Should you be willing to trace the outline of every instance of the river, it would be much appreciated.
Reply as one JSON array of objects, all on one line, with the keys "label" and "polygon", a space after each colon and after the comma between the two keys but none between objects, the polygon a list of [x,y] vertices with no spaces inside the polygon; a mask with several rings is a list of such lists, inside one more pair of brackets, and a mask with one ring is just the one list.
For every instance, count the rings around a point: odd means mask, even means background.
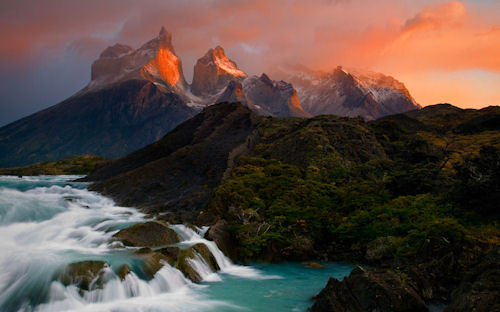
[{"label": "river", "polygon": [[[119,230],[148,219],[145,215],[133,208],[117,206],[111,199],[87,190],[87,183],[70,182],[79,176],[46,176],[28,177],[0,176],[0,311],[179,311],[306,311],[311,304],[310,298],[321,290],[331,276],[341,279],[352,271],[353,265],[341,263],[323,263],[323,268],[310,268],[300,263],[286,263],[276,264],[254,263],[249,266],[235,265],[220,251],[214,243],[203,238],[206,228],[192,229],[180,224],[171,226],[178,234],[182,241],[177,244],[182,249],[200,242],[205,244],[216,259],[221,270],[213,273],[201,259],[190,259],[192,266],[204,280],[200,284],[192,283],[179,271],[166,263],[150,281],[146,279],[141,268],[141,259],[132,251],[113,241],[112,236]],[[102,288],[81,292],[73,285],[65,286],[57,280],[57,274],[69,264],[88,260],[106,261],[109,265],[103,272],[105,282]],[[122,281],[115,273],[123,264],[128,264],[132,271]]]}]

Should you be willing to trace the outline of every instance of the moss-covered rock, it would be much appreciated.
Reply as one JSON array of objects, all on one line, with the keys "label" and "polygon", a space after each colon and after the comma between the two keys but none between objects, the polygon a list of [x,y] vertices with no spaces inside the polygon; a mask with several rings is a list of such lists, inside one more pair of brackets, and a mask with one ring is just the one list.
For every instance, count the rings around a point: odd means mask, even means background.
[{"label": "moss-covered rock", "polygon": [[107,262],[101,261],[84,261],[70,264],[63,270],[57,274],[56,279],[66,286],[69,285],[74,284],[82,290],[86,290],[86,291],[95,289],[102,288],[104,282],[103,277],[104,273],[104,269],[108,266]]},{"label": "moss-covered rock", "polygon": [[179,238],[176,232],[164,224],[156,221],[150,221],[143,223],[139,223],[120,231],[114,235],[115,238],[123,242],[126,246],[130,246],[141,247],[139,246],[155,247],[173,244],[179,242]]}]

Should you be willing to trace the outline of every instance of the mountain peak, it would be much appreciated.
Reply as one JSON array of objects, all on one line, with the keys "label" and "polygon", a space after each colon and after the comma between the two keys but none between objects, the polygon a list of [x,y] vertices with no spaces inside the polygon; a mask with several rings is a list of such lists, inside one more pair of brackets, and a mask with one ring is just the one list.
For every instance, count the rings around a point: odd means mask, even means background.
[{"label": "mountain peak", "polygon": [[165,48],[171,50],[173,53],[172,37],[171,33],[166,30],[164,26],[162,26],[160,30],[159,34],[157,38],[159,43],[159,48]]},{"label": "mountain peak", "polygon": [[172,35],[164,28],[166,27],[162,26],[161,27],[159,34],[159,38],[160,38],[167,35]]},{"label": "mountain peak", "polygon": [[141,75],[146,79],[153,82],[163,84],[168,87],[174,87],[184,89],[187,87],[183,74],[181,61],[176,54],[172,42],[172,35],[162,26],[158,35],[156,38],[143,45],[138,51],[140,55],[148,55],[149,59],[147,63],[142,66],[141,71]]},{"label": "mountain peak", "polygon": [[327,72],[311,70],[300,66],[287,67],[282,72],[282,76],[291,81],[298,91],[298,97],[303,108],[312,115],[331,114],[354,117],[360,115],[367,119],[375,119],[390,114],[399,113],[415,109],[420,107],[411,96],[404,84],[389,76],[379,73],[342,66],[338,66],[331,71]]},{"label": "mountain peak", "polygon": [[172,35],[162,26],[158,35],[144,44],[136,50],[129,46],[119,44],[106,48],[101,54],[99,59],[95,61],[92,65],[91,81],[85,91],[95,91],[115,83],[133,79],[146,80],[154,83],[158,83],[170,90],[171,87],[183,89],[187,89],[187,84],[185,81],[182,70],[182,63],[175,53],[172,41]]},{"label": "mountain peak", "polygon": [[224,54],[225,56],[225,52],[222,46],[218,45],[213,49],[215,51],[213,52],[218,52]]},{"label": "mountain peak", "polygon": [[198,59],[194,69],[192,89],[193,94],[198,95],[203,95],[214,94],[218,92],[227,85],[228,82],[235,79],[245,78],[247,75],[239,69],[236,63],[227,57],[223,48],[219,45],[214,48],[209,49],[202,58]]}]

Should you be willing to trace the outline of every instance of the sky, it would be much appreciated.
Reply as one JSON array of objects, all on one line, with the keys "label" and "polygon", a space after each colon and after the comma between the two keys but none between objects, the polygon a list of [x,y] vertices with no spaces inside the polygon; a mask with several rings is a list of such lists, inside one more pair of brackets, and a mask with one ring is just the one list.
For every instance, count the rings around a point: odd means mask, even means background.
[{"label": "sky", "polygon": [[382,72],[404,82],[414,98],[423,106],[447,102],[463,108],[479,108],[491,105],[500,105],[500,0],[488,0],[443,1],[437,0],[215,0],[43,0],[2,0],[0,4],[0,126],[4,125],[64,100],[86,85],[90,79],[90,66],[105,48],[116,43],[128,44],[136,48],[156,36],[163,25],[172,33],[175,50],[182,60],[186,79],[191,82],[194,62],[210,48],[221,45],[242,70],[250,74],[270,72],[278,66],[304,65],[313,69],[328,71],[339,65]]}]

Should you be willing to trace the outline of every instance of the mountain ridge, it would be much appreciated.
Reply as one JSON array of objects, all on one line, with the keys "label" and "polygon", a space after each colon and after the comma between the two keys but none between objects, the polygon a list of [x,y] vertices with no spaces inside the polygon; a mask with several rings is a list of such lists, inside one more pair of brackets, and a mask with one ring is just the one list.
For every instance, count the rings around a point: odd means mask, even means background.
[{"label": "mountain ridge", "polygon": [[370,71],[355,69],[349,69],[339,66],[330,71],[316,71],[303,66],[289,66],[275,69],[275,75],[292,83],[297,90],[300,102],[306,111],[313,115],[330,114],[353,117],[360,115],[369,120],[373,120],[384,116],[421,108],[419,104],[415,101],[403,83],[390,76]]},{"label": "mountain ridge", "polygon": [[[19,166],[42,161],[48,161],[81,154],[93,154],[106,157],[117,157],[125,155],[157,140],[183,121],[193,116],[207,106],[215,103],[239,101],[259,114],[280,117],[308,117],[319,114],[306,100],[306,109],[302,106],[301,90],[286,80],[276,80],[264,73],[259,76],[246,74],[226,54],[221,46],[210,49],[199,59],[194,68],[193,84],[188,84],[184,76],[182,62],[175,51],[171,35],[163,26],[158,35],[135,50],[128,45],[116,44],[106,48],[92,65],[91,79],[87,86],[62,102],[0,128],[0,167]],[[342,115],[380,116],[391,112],[378,104],[373,98],[354,86],[354,77],[345,76],[347,90],[354,90]],[[371,115],[364,114],[370,110],[376,112]],[[332,113],[329,111],[319,111],[319,113]]]}]

